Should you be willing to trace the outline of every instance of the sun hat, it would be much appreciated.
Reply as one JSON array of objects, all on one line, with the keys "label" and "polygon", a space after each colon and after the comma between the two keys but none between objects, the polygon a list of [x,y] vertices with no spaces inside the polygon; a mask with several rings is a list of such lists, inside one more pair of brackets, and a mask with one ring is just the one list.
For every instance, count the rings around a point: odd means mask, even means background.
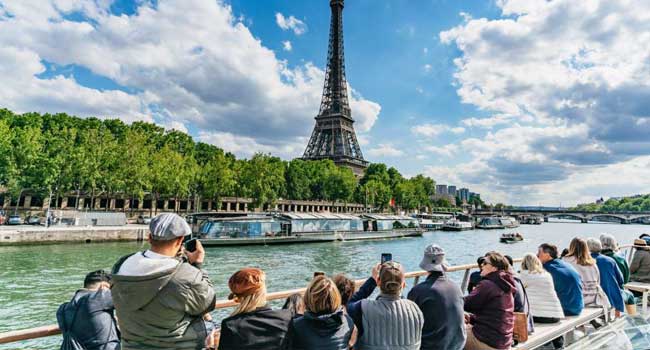
[{"label": "sun hat", "polygon": [[422,269],[429,272],[434,271],[442,272],[446,271],[448,267],[446,263],[444,250],[439,246],[435,244],[431,244],[425,248],[424,252],[423,257],[419,265]]}]

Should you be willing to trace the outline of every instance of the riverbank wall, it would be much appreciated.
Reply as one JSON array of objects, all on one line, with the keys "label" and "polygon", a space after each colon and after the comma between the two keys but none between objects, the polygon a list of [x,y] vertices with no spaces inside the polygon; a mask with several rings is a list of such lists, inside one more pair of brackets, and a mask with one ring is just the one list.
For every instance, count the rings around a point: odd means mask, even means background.
[{"label": "riverbank wall", "polygon": [[119,241],[141,241],[147,238],[148,230],[148,225],[127,225],[125,226],[107,226],[101,227],[91,226],[77,227],[73,226],[51,227],[13,227],[5,226],[0,228],[0,246],[26,245],[35,244],[76,243],[89,243]]}]

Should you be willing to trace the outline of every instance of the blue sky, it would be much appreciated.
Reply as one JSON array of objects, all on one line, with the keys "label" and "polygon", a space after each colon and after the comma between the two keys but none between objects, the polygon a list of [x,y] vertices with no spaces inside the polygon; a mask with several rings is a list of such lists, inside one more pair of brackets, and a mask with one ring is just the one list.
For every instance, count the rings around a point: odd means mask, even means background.
[{"label": "blue sky", "polygon": [[[422,172],[440,182],[471,188],[492,202],[557,205],[592,201],[596,198],[650,192],[650,67],[646,62],[650,45],[649,4],[611,0],[570,1],[520,0],[481,1],[407,0],[347,0],[344,12],[345,50],[348,82],[353,90],[351,105],[363,153],[368,160],[395,166],[408,177]],[[143,120],[191,133],[198,140],[213,143],[244,158],[261,151],[290,159],[301,155],[314,124],[323,83],[330,16],[328,1],[253,0],[44,0],[38,1],[0,0],[0,72],[7,82],[0,87],[0,106],[18,111],[65,112],[81,116],[116,117],[128,122]]]}]

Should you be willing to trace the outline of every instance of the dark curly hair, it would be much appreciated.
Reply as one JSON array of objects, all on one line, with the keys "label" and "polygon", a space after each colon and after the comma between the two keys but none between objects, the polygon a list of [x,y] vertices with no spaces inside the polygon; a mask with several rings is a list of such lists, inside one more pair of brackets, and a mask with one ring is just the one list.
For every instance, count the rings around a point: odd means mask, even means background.
[{"label": "dark curly hair", "polygon": [[333,277],[333,280],[341,296],[342,305],[346,305],[354,293],[356,289],[354,281],[349,278],[343,274],[338,274]]}]

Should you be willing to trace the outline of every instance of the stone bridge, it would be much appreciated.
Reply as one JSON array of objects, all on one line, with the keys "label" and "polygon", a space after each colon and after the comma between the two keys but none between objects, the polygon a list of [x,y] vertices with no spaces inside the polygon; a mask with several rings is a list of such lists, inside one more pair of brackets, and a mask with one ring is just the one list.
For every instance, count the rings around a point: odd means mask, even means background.
[{"label": "stone bridge", "polygon": [[549,218],[573,218],[582,222],[586,223],[598,218],[606,219],[604,218],[616,219],[623,224],[640,223],[646,220],[650,220],[650,212],[594,212],[574,210],[550,209],[526,209],[511,208],[499,210],[475,210],[472,214],[476,216],[503,215],[518,217],[533,216],[543,217],[544,221],[547,222]]}]

